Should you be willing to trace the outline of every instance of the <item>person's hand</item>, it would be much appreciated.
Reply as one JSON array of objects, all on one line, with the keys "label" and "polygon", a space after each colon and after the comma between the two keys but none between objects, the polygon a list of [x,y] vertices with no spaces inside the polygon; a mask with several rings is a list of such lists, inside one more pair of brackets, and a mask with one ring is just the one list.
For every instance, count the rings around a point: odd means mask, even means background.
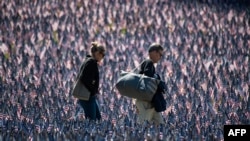
[{"label": "person's hand", "polygon": [[160,93],[165,93],[165,92],[167,89],[166,83],[164,81],[160,81],[159,86],[158,84],[158,89]]}]

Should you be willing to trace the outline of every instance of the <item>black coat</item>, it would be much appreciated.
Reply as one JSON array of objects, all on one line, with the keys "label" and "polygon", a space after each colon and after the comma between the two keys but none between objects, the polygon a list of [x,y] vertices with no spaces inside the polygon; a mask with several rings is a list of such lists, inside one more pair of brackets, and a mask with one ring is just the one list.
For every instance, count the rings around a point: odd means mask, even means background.
[{"label": "black coat", "polygon": [[91,95],[94,95],[98,93],[99,81],[99,73],[97,61],[92,57],[90,55],[87,55],[86,59],[85,57],[85,60],[81,66],[80,73],[80,78],[81,82],[85,85],[88,90],[90,91]]},{"label": "black coat", "polygon": [[143,74],[149,77],[154,77],[155,72],[155,68],[153,63],[152,60],[148,59],[146,60],[144,60],[141,64],[139,72],[139,74]]}]

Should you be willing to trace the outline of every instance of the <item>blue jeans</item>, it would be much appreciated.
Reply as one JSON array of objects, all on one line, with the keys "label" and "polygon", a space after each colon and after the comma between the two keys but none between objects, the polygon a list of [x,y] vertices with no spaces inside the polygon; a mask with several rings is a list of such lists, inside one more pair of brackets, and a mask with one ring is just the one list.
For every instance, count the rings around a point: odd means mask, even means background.
[{"label": "blue jeans", "polygon": [[79,104],[81,105],[84,110],[85,116],[86,119],[95,120],[99,120],[101,119],[101,115],[99,109],[99,108],[96,102],[96,96],[90,96],[89,100],[87,101],[83,100],[79,100]]}]

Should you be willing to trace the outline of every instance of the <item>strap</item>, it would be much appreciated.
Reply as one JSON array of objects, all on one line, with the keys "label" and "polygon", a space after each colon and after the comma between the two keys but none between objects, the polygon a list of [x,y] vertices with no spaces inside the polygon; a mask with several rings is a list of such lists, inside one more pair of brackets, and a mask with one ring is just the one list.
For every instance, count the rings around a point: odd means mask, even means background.
[{"label": "strap", "polygon": [[86,63],[89,59],[85,59],[85,60],[82,64],[80,68],[79,72],[77,76],[77,80],[80,79],[80,75],[81,76]]},{"label": "strap", "polygon": [[129,72],[135,73],[139,73],[141,66],[143,62],[141,63],[139,63],[141,64]]}]

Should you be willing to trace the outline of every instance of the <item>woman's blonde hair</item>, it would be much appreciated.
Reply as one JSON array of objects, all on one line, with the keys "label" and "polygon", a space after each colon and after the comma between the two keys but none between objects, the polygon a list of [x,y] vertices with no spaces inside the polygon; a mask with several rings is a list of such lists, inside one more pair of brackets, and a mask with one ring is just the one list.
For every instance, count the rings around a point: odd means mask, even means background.
[{"label": "woman's blonde hair", "polygon": [[98,51],[99,52],[103,54],[104,55],[105,54],[105,50],[104,46],[101,45],[97,42],[92,42],[91,45],[91,53],[93,54]]}]

